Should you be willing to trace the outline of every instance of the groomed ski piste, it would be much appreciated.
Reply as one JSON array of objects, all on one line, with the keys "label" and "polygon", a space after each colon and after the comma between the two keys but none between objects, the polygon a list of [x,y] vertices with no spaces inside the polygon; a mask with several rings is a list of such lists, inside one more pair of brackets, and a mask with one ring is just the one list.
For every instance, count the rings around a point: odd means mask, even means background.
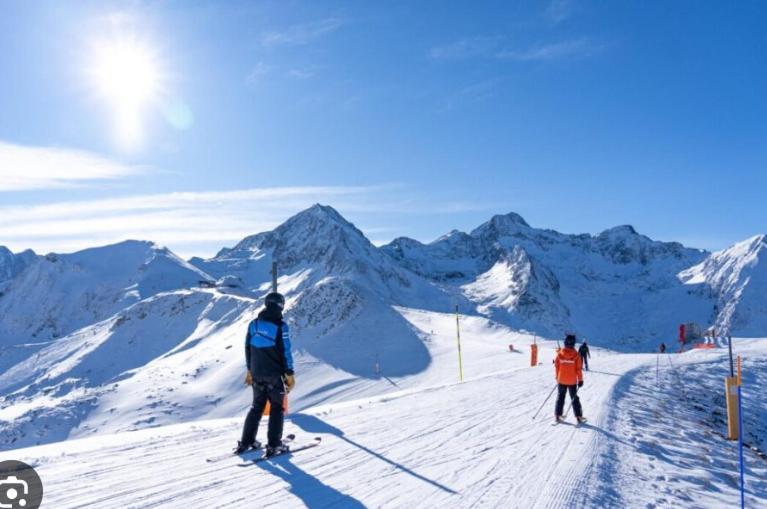
[{"label": "groomed ski piste", "polygon": [[[724,380],[729,368],[726,348],[659,354],[620,353],[595,348],[580,396],[589,423],[576,426],[571,411],[563,424],[553,425],[553,398],[547,401],[537,418],[532,418],[554,386],[552,361],[557,341],[539,338],[539,366],[530,367],[529,349],[533,336],[490,325],[478,317],[462,319],[464,382],[459,382],[454,315],[398,309],[421,333],[432,360],[423,372],[405,377],[387,377],[385,365],[377,378],[359,379],[317,366],[317,362],[299,355],[297,381],[315,387],[333,384],[344,389],[329,404],[298,405],[286,421],[285,434],[295,433],[297,444],[321,437],[321,446],[250,465],[235,456],[212,464],[205,461],[232,448],[239,436],[246,406],[238,418],[198,420],[129,432],[101,435],[0,452],[0,460],[15,459],[32,464],[44,480],[44,507],[144,508],[233,507],[453,507],[457,508],[690,507],[714,508],[739,506],[738,443],[725,441]],[[734,339],[734,350],[744,357],[744,415],[747,507],[767,507],[767,458],[761,453],[767,444],[767,339]],[[258,438],[266,434],[264,421]]]}]

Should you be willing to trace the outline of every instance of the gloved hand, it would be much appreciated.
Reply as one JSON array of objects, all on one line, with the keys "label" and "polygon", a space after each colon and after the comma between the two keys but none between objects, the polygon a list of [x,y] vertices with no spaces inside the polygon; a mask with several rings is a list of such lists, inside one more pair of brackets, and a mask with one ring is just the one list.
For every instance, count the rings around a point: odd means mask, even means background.
[{"label": "gloved hand", "polygon": [[283,380],[285,384],[286,389],[288,393],[291,392],[295,385],[295,375],[293,374],[286,374],[283,376]]},{"label": "gloved hand", "polygon": [[248,370],[246,373],[246,374],[244,382],[245,385],[252,386],[253,384],[253,380],[251,372]]},{"label": "gloved hand", "polygon": [[584,384],[583,380],[579,381],[577,385],[579,389],[580,388],[584,385]]}]

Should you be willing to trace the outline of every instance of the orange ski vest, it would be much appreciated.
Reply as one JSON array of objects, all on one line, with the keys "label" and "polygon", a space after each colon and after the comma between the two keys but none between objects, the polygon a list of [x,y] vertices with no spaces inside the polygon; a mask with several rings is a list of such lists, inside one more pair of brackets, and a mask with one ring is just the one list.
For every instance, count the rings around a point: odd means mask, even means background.
[{"label": "orange ski vest", "polygon": [[583,380],[582,365],[582,361],[577,351],[573,348],[563,348],[558,353],[554,361],[555,367],[555,376],[559,384],[568,385],[574,385]]}]

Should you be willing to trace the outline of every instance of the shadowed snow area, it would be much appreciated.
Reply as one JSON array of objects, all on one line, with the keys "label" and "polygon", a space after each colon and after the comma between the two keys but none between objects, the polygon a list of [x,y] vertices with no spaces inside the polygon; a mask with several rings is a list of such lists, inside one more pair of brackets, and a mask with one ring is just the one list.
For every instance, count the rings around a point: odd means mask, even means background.
[{"label": "shadowed snow area", "polygon": [[[739,507],[738,441],[725,441],[727,426],[724,379],[729,373],[729,364],[722,352],[693,351],[683,355],[663,355],[653,364],[632,370],[615,386],[614,407],[605,425],[616,435],[611,439],[600,440],[596,464],[591,466],[587,482],[597,488],[582,501],[582,507],[627,507],[639,500],[646,502],[645,507]],[[759,507],[767,502],[767,399],[763,389],[767,380],[767,344],[737,341],[736,350],[745,356],[743,382],[743,422],[746,466],[746,507]]]}]

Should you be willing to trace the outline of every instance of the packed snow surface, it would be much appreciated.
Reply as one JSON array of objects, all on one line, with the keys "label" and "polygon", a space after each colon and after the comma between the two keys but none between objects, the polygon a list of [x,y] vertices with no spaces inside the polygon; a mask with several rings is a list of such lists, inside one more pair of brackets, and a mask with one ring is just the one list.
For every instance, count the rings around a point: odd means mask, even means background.
[{"label": "packed snow surface", "polygon": [[[241,419],[210,420],[23,449],[0,455],[0,460],[13,457],[33,464],[45,482],[48,507],[237,507],[255,503],[264,507],[637,507],[730,507],[738,505],[736,444],[722,439],[723,423],[710,421],[716,408],[705,406],[723,390],[717,369],[725,365],[724,349],[678,355],[622,354],[596,350],[580,393],[589,424],[576,426],[570,413],[567,423],[552,426],[553,401],[549,400],[536,420],[533,416],[553,385],[552,346],[543,344],[540,367],[527,367],[527,355],[498,351],[496,363],[458,383],[454,376],[436,385],[424,385],[341,403],[315,406],[290,414],[285,433],[296,433],[298,443],[319,435],[323,443],[317,448],[251,465],[233,456],[213,464],[205,461],[231,448],[240,431]],[[767,358],[767,341],[736,341],[736,350],[747,356],[743,411],[749,424],[749,441],[758,434],[764,439],[767,401],[758,387],[765,382],[763,368]],[[747,508],[767,504],[767,461],[747,449]],[[688,377],[695,379],[682,387]]]}]

